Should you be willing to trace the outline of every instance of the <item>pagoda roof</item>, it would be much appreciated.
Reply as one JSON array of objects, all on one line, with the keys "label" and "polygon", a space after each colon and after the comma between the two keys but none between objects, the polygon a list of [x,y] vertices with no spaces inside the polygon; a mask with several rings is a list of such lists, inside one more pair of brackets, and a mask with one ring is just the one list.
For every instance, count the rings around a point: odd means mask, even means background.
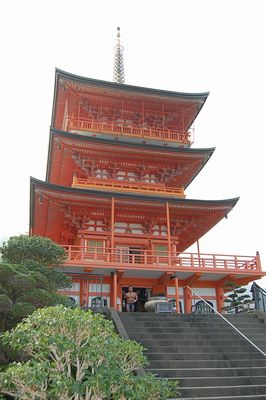
[{"label": "pagoda roof", "polygon": [[186,188],[205,165],[213,153],[216,148],[185,148],[172,146],[170,145],[164,146],[157,144],[140,143],[133,140],[116,140],[111,136],[103,138],[104,137],[96,137],[85,135],[79,135],[52,128],[51,128],[50,133],[49,148],[48,153],[47,166],[46,181],[52,181],[50,180],[52,165],[52,149],[54,140],[59,138],[63,142],[65,141],[68,145],[78,149],[104,146],[108,146],[109,151],[114,148],[121,152],[131,152],[136,151],[141,154],[145,154],[145,152],[156,157],[161,156],[165,158],[173,157],[176,159],[180,158],[185,159],[196,158],[200,160],[197,166],[186,176],[186,181],[181,184]]},{"label": "pagoda roof", "polygon": [[53,108],[52,119],[51,125],[54,126],[55,118],[55,111],[57,91],[58,83],[60,79],[69,81],[75,84],[93,88],[105,96],[110,91],[120,96],[134,95],[140,97],[152,99],[159,101],[166,102],[170,101],[174,103],[197,103],[197,111],[195,111],[188,127],[189,128],[198,114],[205,102],[210,92],[191,93],[185,92],[179,92],[167,90],[144,87],[125,84],[121,84],[109,81],[94,79],[73,74],[56,68],[55,73],[55,84]]},{"label": "pagoda roof", "polygon": [[124,199],[133,199],[143,201],[153,201],[165,203],[167,202],[175,204],[183,204],[200,205],[212,207],[223,207],[229,208],[228,213],[235,205],[240,197],[232,198],[231,199],[215,200],[186,199],[175,198],[159,195],[161,196],[144,195],[140,194],[128,193],[113,192],[95,189],[90,189],[74,188],[66,186],[58,185],[44,181],[31,177],[31,186],[36,186],[52,190],[71,194],[90,195],[97,195],[108,198],[112,197]]},{"label": "pagoda roof", "polygon": [[[142,214],[144,219],[149,214],[158,220],[164,213],[164,206],[168,203],[170,208],[171,218],[177,222],[180,218],[185,221],[185,227],[180,238],[180,246],[179,250],[183,251],[206,233],[230,212],[237,202],[239,198],[235,198],[222,200],[209,200],[187,199],[174,198],[165,196],[157,196],[122,193],[99,190],[74,188],[57,185],[31,178],[31,202],[30,229],[34,228],[36,217],[39,228],[43,224],[50,225],[51,232],[55,232],[58,219],[55,214],[55,208],[58,210],[64,207],[76,207],[84,210],[90,207],[94,210],[105,211],[109,206],[113,197],[116,203],[116,207],[122,210],[126,216],[130,213]],[[45,208],[41,207],[35,197],[35,193],[50,202],[51,206],[54,210],[48,215],[47,203]],[[35,231],[33,230],[35,234],[43,234],[43,232]],[[42,214],[46,212],[46,216]]]},{"label": "pagoda roof", "polygon": [[132,85],[125,84],[121,84],[109,81],[102,80],[85,77],[70,73],[57,68],[56,69],[56,78],[60,77],[68,79],[79,83],[86,84],[94,86],[115,89],[124,92],[136,92],[149,95],[160,96],[182,99],[187,100],[194,100],[196,99],[204,101],[208,98],[209,92],[192,93],[184,92],[179,92],[167,90],[151,88]]}]

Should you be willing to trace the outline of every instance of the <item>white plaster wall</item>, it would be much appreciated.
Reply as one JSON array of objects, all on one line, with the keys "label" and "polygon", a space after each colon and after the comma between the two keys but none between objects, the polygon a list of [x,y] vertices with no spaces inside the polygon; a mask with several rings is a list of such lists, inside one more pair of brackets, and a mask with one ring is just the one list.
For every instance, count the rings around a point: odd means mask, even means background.
[{"label": "white plaster wall", "polygon": [[[167,295],[174,296],[175,296],[175,287],[167,287]],[[183,295],[183,288],[181,287],[179,287],[179,295]]]},{"label": "white plaster wall", "polygon": [[[101,284],[89,284],[89,292],[101,293]],[[110,293],[110,285],[108,284],[103,284],[102,287],[102,292],[105,293]]]},{"label": "white plaster wall", "polygon": [[192,288],[198,295],[203,296],[214,296],[215,298],[216,294],[215,288],[193,288],[195,287]]}]

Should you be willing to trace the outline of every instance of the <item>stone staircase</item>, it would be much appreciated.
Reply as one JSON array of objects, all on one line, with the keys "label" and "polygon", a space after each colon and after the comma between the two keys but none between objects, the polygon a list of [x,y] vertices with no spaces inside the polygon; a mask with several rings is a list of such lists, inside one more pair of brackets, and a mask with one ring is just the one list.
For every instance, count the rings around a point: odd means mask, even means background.
[{"label": "stone staircase", "polygon": [[[243,338],[231,327],[217,315],[181,314],[177,315],[146,313],[119,313],[120,318],[128,334],[129,338],[140,343],[147,349],[146,354],[150,364],[147,370],[161,377],[180,380],[180,387],[181,399],[192,400],[207,400],[266,399],[266,358]],[[255,315],[240,314],[226,317],[235,326],[266,353],[266,324],[262,323]]]}]

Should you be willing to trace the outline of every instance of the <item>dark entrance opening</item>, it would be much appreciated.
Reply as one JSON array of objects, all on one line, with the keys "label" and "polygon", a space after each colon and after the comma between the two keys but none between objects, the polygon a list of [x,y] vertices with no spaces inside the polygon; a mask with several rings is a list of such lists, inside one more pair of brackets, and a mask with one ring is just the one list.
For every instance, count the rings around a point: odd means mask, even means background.
[{"label": "dark entrance opening", "polygon": [[[137,293],[138,297],[138,300],[135,307],[135,312],[145,312],[144,305],[150,296],[151,290],[150,288],[142,288],[134,287],[133,285],[133,290]],[[126,312],[126,302],[124,297],[128,290],[129,285],[128,287],[122,287],[122,297],[123,295],[122,302],[122,311]]]},{"label": "dark entrance opening", "polygon": [[141,263],[141,255],[142,249],[139,247],[130,247],[129,249],[130,259],[130,263]]}]

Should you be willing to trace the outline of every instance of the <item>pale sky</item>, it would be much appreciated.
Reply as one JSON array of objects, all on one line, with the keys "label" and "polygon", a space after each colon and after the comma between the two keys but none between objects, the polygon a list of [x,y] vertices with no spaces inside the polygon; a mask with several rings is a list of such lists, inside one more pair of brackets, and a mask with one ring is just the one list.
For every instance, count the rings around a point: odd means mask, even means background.
[{"label": "pale sky", "polygon": [[151,0],[108,0],[104,1],[66,0],[39,1],[35,0],[1,1],[0,10],[2,20],[0,26],[1,42],[1,153],[0,240],[28,231],[29,209],[29,176],[45,180],[49,132],[52,108],[55,67],[76,74],[97,79],[112,80],[113,58],[113,48],[117,26],[121,26],[121,37],[125,50],[124,55],[126,83],[140,86],[187,92],[211,92],[195,123],[195,141],[193,147],[217,147],[209,162],[187,189],[187,198],[208,199],[222,199],[240,196],[240,200],[227,219],[222,221],[200,240],[201,253],[255,255],[256,251],[260,251],[266,272],[265,213],[265,177],[265,122],[266,66],[265,47],[266,29],[264,0]]}]

